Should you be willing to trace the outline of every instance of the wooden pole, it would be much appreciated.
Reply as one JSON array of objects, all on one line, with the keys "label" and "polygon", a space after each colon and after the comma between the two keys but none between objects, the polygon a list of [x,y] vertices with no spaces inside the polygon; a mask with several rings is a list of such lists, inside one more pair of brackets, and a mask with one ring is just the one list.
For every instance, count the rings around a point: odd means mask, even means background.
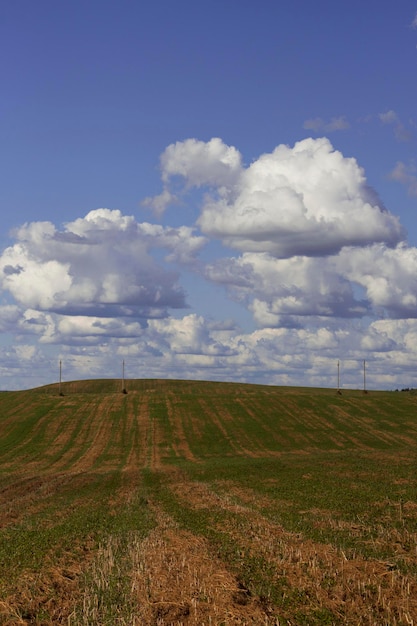
[{"label": "wooden pole", "polygon": [[62,362],[60,359],[59,364],[59,395],[61,396],[63,395],[61,387],[62,383]]},{"label": "wooden pole", "polygon": [[340,394],[341,394],[340,387],[340,363],[338,359],[337,366],[337,393]]},{"label": "wooden pole", "polygon": [[127,392],[125,386],[125,362],[123,359],[122,364],[122,393],[126,394]]},{"label": "wooden pole", "polygon": [[367,392],[366,387],[366,362],[364,359],[363,364],[363,391],[366,395]]}]

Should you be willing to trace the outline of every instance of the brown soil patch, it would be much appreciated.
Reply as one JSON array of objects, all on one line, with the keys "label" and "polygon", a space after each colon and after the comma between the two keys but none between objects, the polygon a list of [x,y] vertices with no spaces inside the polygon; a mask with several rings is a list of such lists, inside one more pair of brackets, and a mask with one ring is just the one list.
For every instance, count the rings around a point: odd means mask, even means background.
[{"label": "brown soil patch", "polygon": [[230,624],[256,624],[261,625],[275,624],[248,591],[242,587],[221,561],[212,554],[206,541],[185,531],[178,529],[172,519],[159,511],[157,511],[158,526],[137,548],[133,555],[134,567],[132,590],[137,599],[138,605],[137,623],[146,626],[160,625],[195,626]]},{"label": "brown soil patch", "polygon": [[[285,500],[279,500],[275,498],[273,499],[265,495],[261,495],[248,487],[243,488],[230,481],[218,481],[217,484],[221,490],[221,491],[228,495],[224,496],[234,500],[238,499],[238,501],[244,505],[247,505],[258,510],[270,508],[272,506],[276,507],[278,505],[282,508],[291,506],[291,503]],[[277,484],[279,480],[273,479],[269,479],[264,483]]]},{"label": "brown soil patch", "polygon": [[31,624],[35,624],[39,626],[50,626],[54,624],[69,624],[69,618],[82,594],[81,577],[90,564],[93,554],[87,544],[70,555],[65,555],[53,565],[46,564],[40,573],[30,572],[23,572],[19,577],[19,589],[11,593],[2,593],[0,600],[0,625],[5,626],[21,626]]},{"label": "brown soil patch", "polygon": [[317,543],[285,530],[279,525],[271,522],[255,510],[257,503],[251,508],[247,493],[244,506],[235,503],[228,495],[220,496],[209,489],[207,485],[194,483],[171,486],[178,498],[192,508],[221,509],[235,514],[217,530],[229,533],[243,554],[257,554],[275,567],[277,584],[283,576],[289,585],[288,597],[295,593],[304,597],[305,606],[312,608],[324,607],[340,617],[347,624],[363,625],[374,624],[412,624],[417,618],[417,581],[403,573],[392,563],[357,556],[349,557],[331,545]]}]

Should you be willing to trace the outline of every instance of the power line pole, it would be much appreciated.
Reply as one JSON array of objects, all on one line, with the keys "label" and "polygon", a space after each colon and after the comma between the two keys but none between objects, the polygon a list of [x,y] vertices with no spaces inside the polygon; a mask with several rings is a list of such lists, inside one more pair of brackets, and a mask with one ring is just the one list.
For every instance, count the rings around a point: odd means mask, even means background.
[{"label": "power line pole", "polygon": [[337,366],[337,393],[340,394],[341,394],[340,385],[340,363],[338,359]]},{"label": "power line pole", "polygon": [[366,386],[366,362],[364,359],[363,364],[363,391],[365,395],[367,393]]},{"label": "power line pole", "polygon": [[59,395],[62,396],[63,396],[62,389],[61,391],[62,379],[62,362],[60,359],[59,364]]},{"label": "power line pole", "polygon": [[123,359],[122,364],[122,393],[126,394],[127,392],[126,388],[125,387],[125,362]]}]

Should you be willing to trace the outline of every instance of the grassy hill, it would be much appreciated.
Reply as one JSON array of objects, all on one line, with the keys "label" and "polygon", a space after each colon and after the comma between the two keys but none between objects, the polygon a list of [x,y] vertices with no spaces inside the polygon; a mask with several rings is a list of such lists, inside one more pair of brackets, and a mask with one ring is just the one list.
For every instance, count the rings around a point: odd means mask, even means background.
[{"label": "grassy hill", "polygon": [[219,624],[309,625],[336,624],[417,624],[417,395],[410,393],[345,391],[339,396],[334,390],[188,381],[127,380],[125,395],[118,380],[72,381],[48,387],[0,394],[0,624],[141,624]]}]

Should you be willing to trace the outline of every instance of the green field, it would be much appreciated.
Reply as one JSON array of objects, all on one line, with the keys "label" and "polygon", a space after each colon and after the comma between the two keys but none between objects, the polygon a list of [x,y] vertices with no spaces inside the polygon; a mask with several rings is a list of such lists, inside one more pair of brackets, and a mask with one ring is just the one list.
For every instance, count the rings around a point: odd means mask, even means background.
[{"label": "green field", "polygon": [[0,394],[0,624],[131,625],[212,625],[245,624],[302,626],[350,624],[376,626],[417,625],[417,396],[410,392],[375,392],[345,391],[340,395],[333,390],[185,381],[142,380],[126,381],[127,394],[121,393],[120,381],[99,380],[63,383],[60,396],[57,386]]}]

